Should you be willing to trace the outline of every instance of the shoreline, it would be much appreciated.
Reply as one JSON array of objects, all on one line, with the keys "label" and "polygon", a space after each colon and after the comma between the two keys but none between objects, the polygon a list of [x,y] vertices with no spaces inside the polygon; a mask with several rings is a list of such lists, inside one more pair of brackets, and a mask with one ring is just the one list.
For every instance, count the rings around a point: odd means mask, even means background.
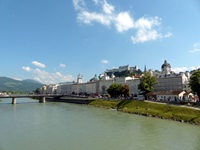
[{"label": "shoreline", "polygon": [[96,99],[81,98],[73,98],[69,97],[71,98],[65,97],[59,99],[51,98],[47,97],[49,98],[46,98],[46,101],[49,102],[63,102],[70,103],[79,104],[83,104],[87,105]]},{"label": "shoreline", "polygon": [[188,123],[194,125],[200,125],[200,108],[190,107],[191,106],[186,106],[180,105],[182,106],[177,106],[170,104],[153,102],[149,101],[135,100],[112,100],[98,99],[90,98],[92,99],[86,98],[72,98],[74,99],[69,98],[55,99],[51,98],[47,98],[46,101],[49,102],[63,102],[67,103],[80,104],[92,106],[100,108],[109,109],[114,109],[121,112],[132,114],[140,115],[148,117],[152,117],[162,119],[170,120],[179,122],[184,123]]},{"label": "shoreline", "polygon": [[88,104],[88,105],[97,107],[101,108],[110,109],[114,109],[121,112],[132,114],[140,115],[148,117],[152,117],[162,119],[170,120],[179,122],[184,123],[188,123],[194,125],[200,125],[200,112],[199,108],[198,110],[191,108],[179,106],[176,106],[168,104],[163,105],[163,104],[152,103],[144,101],[132,100],[94,100],[94,101]]}]

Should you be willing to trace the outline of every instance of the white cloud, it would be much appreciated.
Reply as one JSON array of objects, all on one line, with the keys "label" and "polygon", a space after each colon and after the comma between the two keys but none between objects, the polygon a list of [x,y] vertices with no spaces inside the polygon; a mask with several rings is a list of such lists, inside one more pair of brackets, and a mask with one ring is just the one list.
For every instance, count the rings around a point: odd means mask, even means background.
[{"label": "white cloud", "polygon": [[200,68],[200,66],[195,67],[193,66],[189,68],[191,68],[191,70],[196,70]]},{"label": "white cloud", "polygon": [[103,7],[103,11],[107,14],[112,14],[113,13],[115,9],[113,8],[115,7],[107,3],[107,1],[104,1]]},{"label": "white cloud", "polygon": [[99,0],[94,0],[92,1],[96,4],[94,5],[97,5],[99,4]]},{"label": "white cloud", "polygon": [[200,46],[200,42],[198,43],[196,43],[192,46],[195,47],[199,47]]},{"label": "white cloud", "polygon": [[81,11],[85,10],[86,5],[84,1],[85,0],[73,0],[73,4],[75,9],[77,10],[81,10]]},{"label": "white cloud", "polygon": [[200,51],[200,42],[198,43],[193,44],[193,46],[191,50],[188,51],[191,53],[195,53]]},{"label": "white cloud", "polygon": [[135,22],[135,27],[137,30],[136,35],[131,37],[131,39],[134,44],[137,43],[143,43],[149,41],[158,39],[163,37],[161,33],[160,33],[155,29],[154,29],[155,27],[160,25],[161,23],[161,18],[160,18],[156,16],[157,17],[151,18],[143,17],[139,19]]},{"label": "white cloud", "polygon": [[41,82],[45,82],[46,84],[47,80],[49,82],[53,82],[54,84],[55,80],[53,80],[52,76],[47,72],[43,70],[38,69],[34,69],[36,70],[33,70],[34,78],[36,79],[37,77],[37,80]]},{"label": "white cloud", "polygon": [[32,71],[31,70],[31,68],[27,66],[28,67],[23,66],[22,69],[28,72]]},{"label": "white cloud", "polygon": [[135,28],[140,29],[152,29],[153,26],[158,26],[162,23],[160,22],[161,20],[162,19],[156,16],[154,18],[148,17],[150,18],[144,17],[142,17],[135,22]]},{"label": "white cloud", "polygon": [[115,19],[115,24],[117,31],[122,32],[126,31],[134,27],[134,23],[132,18],[131,17],[128,12],[121,12],[123,13],[119,13]]},{"label": "white cloud", "polygon": [[195,53],[200,51],[200,48],[195,48],[191,50],[188,51],[191,53]]},{"label": "white cloud", "polygon": [[170,32],[167,33],[167,35],[166,33],[164,37],[168,38],[169,37],[173,36],[174,35]]},{"label": "white cloud", "polygon": [[[34,79],[42,83],[47,84],[53,84],[63,82],[73,81],[73,76],[71,75],[63,75],[62,73],[58,72],[48,72],[42,69],[36,68],[38,69],[32,69],[29,67],[27,67],[23,66],[22,69],[28,72],[32,75]],[[33,61],[32,64],[35,64],[33,65],[43,68],[47,67],[45,65],[39,62],[35,61]],[[66,67],[66,65],[61,63],[60,66],[61,67]]]},{"label": "white cloud", "polygon": [[61,74],[63,73],[57,72],[53,74],[53,76],[56,80],[60,82],[73,81],[73,76],[71,75],[65,75]]},{"label": "white cloud", "polygon": [[136,34],[136,36],[132,36],[131,39],[133,43],[143,43],[148,41],[155,40],[162,37],[161,33],[160,35],[156,30],[149,30],[143,29],[139,29]]},{"label": "white cloud", "polygon": [[188,68],[186,67],[180,67],[178,68],[172,68],[171,70],[175,72],[175,73],[184,72],[188,70]]},{"label": "white cloud", "polygon": [[90,24],[95,21],[102,24],[107,26],[110,25],[111,22],[110,21],[109,17],[105,15],[93,12],[91,13],[87,11],[81,11],[83,12],[79,13],[77,19],[82,22],[86,24]]},{"label": "white cloud", "polygon": [[136,19],[134,19],[128,11],[126,11],[116,12],[114,5],[109,4],[106,0],[93,0],[94,4],[99,7],[100,7],[102,11],[98,12],[93,12],[89,11],[84,0],[73,0],[74,8],[77,12],[78,13],[77,18],[78,21],[87,24],[91,24],[94,22],[99,23],[106,26],[110,26],[113,25],[117,31],[122,33],[131,29],[135,31],[136,35],[131,36],[131,39],[134,44],[139,43],[143,43],[149,41],[158,39],[171,37],[173,35],[171,32],[167,32],[167,34],[162,34],[159,30],[160,24],[161,26],[161,21],[162,19],[156,16],[154,17],[143,17]]},{"label": "white cloud", "polygon": [[46,84],[61,83],[59,82],[73,81],[73,76],[71,75],[64,75],[59,72],[51,73],[47,72],[43,70],[38,69],[34,69],[36,70],[33,70],[33,73],[34,79],[42,83]]},{"label": "white cloud", "polygon": [[104,64],[108,64],[110,62],[107,60],[102,60],[101,63]]},{"label": "white cloud", "polygon": [[36,66],[41,68],[45,68],[46,66],[46,65],[41,63],[37,61],[32,61],[32,64]]},{"label": "white cloud", "polygon": [[64,64],[60,64],[61,69],[62,68],[65,68],[67,66]]}]

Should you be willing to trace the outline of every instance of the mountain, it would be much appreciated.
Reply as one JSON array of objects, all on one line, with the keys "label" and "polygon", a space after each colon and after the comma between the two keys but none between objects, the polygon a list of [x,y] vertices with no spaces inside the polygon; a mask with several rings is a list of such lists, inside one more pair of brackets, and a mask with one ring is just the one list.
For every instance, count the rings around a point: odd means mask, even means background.
[{"label": "mountain", "polygon": [[23,81],[23,82],[36,83],[43,84],[35,80],[31,79],[26,79],[21,81]]},{"label": "mountain", "polygon": [[44,85],[43,84],[31,79],[23,80],[21,81],[6,77],[0,77],[0,91],[11,91],[26,92],[33,92],[31,91],[38,89],[36,88],[40,88]]}]

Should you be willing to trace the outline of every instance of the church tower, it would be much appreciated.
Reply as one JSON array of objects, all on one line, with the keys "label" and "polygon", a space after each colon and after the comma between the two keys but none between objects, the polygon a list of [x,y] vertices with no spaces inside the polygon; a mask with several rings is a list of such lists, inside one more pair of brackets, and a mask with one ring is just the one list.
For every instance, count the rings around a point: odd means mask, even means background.
[{"label": "church tower", "polygon": [[163,65],[161,66],[162,74],[163,75],[167,75],[171,73],[171,66],[168,62],[167,64],[167,61],[165,60]]},{"label": "church tower", "polygon": [[144,72],[147,72],[146,65],[144,67]]},{"label": "church tower", "polygon": [[80,75],[80,73],[77,77],[77,83],[83,83],[83,76]]}]

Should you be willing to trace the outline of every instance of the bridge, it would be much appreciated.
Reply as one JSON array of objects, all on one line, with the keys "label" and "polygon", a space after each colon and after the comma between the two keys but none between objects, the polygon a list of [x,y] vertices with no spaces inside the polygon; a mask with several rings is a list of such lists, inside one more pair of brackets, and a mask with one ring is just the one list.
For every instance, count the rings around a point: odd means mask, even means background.
[{"label": "bridge", "polygon": [[56,99],[64,96],[66,95],[60,94],[32,94],[34,95],[30,94],[28,95],[0,95],[0,98],[11,98],[12,100],[12,104],[16,104],[17,102],[17,100],[15,99],[20,98],[35,98],[39,99],[40,104],[41,103],[45,103],[46,101],[47,96],[49,98],[54,98]]},{"label": "bridge", "polygon": [[46,98],[48,98],[48,101],[55,102],[65,102],[81,104],[86,104],[92,101],[94,99],[88,98],[90,97],[76,95],[60,94],[28,94],[26,95],[0,95],[0,98],[11,98],[12,100],[12,104],[16,104],[17,102],[16,98],[33,98],[38,99],[40,103],[44,103],[46,102]]}]

